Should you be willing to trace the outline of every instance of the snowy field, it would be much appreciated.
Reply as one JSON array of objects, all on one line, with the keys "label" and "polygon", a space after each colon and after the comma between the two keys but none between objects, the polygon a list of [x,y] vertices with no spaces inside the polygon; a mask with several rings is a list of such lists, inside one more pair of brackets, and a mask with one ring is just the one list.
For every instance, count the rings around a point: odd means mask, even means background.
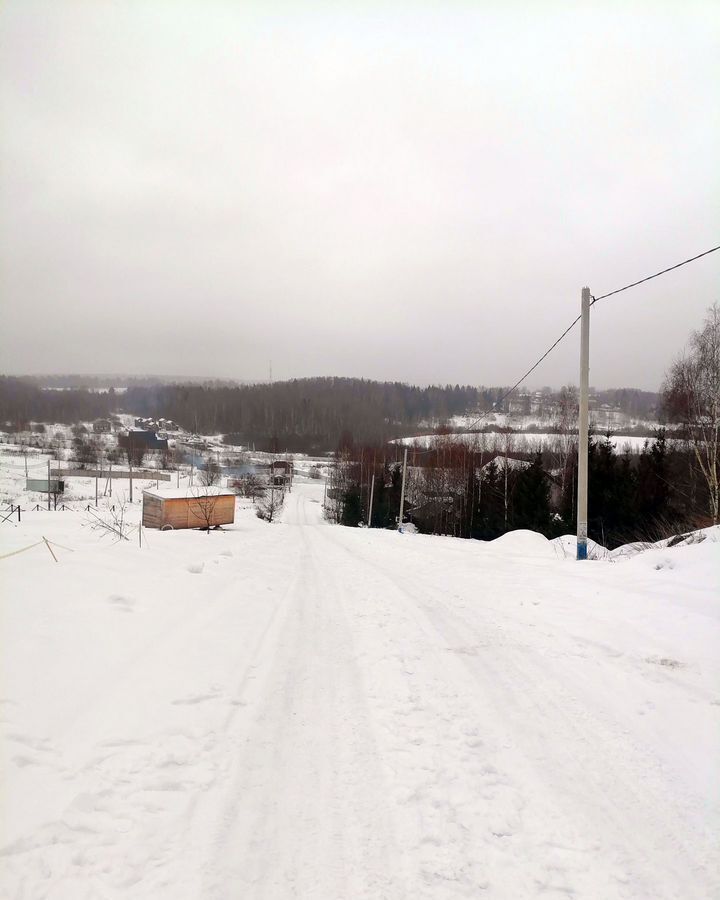
[{"label": "snowy field", "polygon": [[[562,436],[555,433],[525,432],[500,433],[492,432],[485,433],[471,432],[462,433],[458,432],[444,435],[430,434],[396,439],[393,443],[426,448],[449,443],[467,444],[487,448],[504,448],[507,439],[510,449],[520,452],[534,452],[555,447]],[[647,443],[651,446],[655,439],[639,436],[612,434],[609,440],[617,451],[639,453]],[[594,437],[599,442],[606,440],[605,436],[601,434]],[[674,439],[667,439],[670,444]]]},{"label": "snowy field", "polygon": [[43,544],[0,561],[3,588],[0,696],[3,717],[1,893],[12,900],[303,898],[553,898],[689,900],[719,896],[718,858],[720,745],[720,544],[708,539],[698,545],[654,550],[627,559],[576,563],[539,535],[520,531],[489,543],[330,526],[321,520],[322,484],[296,482],[280,521],[270,526],[239,505],[235,525],[215,533],[146,531],[143,545],[102,540],[80,513],[36,512],[0,525],[0,556],[47,538],[55,542],[56,564]]}]

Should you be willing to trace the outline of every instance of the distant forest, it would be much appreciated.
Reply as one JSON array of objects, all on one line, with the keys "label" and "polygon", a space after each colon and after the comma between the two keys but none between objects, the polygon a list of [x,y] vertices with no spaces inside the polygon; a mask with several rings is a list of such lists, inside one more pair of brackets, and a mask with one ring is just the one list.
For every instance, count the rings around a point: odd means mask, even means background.
[{"label": "distant forest", "polygon": [[[0,420],[7,430],[20,431],[30,422],[71,424],[108,416],[119,411],[140,415],[170,418],[189,431],[207,434],[224,434],[228,443],[254,445],[258,449],[297,452],[322,452],[335,449],[341,442],[381,443],[395,437],[418,433],[430,423],[444,424],[453,416],[491,409],[507,389],[501,387],[439,386],[419,387],[396,382],[383,382],[346,378],[310,378],[268,384],[230,385],[216,382],[175,384],[129,383],[125,392],[91,390],[84,388],[41,389],[49,386],[46,380],[0,376]],[[634,416],[649,415],[657,399],[655,394],[629,389],[597,392],[596,402],[612,404]],[[548,398],[555,393],[545,388]]]}]

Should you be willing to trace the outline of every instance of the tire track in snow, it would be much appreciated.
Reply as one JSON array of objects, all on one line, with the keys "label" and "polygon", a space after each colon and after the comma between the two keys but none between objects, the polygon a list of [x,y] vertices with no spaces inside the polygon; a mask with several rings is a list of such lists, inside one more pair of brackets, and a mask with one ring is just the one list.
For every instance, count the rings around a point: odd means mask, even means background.
[{"label": "tire track in snow", "polygon": [[[596,896],[599,883],[604,897],[703,898],[715,876],[712,871],[712,837],[692,826],[688,809],[665,791],[666,774],[658,762],[611,720],[600,718],[569,688],[525,639],[519,644],[507,636],[512,617],[503,612],[503,626],[485,616],[481,623],[471,621],[438,584],[429,592],[427,580],[421,580],[415,572],[404,572],[402,562],[392,571],[373,560],[373,569],[396,589],[405,602],[405,610],[423,632],[433,630],[469,674],[468,703],[480,696],[486,705],[483,730],[497,731],[504,772],[510,771],[526,798],[535,800],[535,822],[530,809],[524,811],[526,839],[519,830],[523,867],[536,870],[535,884],[526,886],[528,896],[548,890],[591,898]],[[646,859],[656,860],[658,846],[664,847],[664,869],[658,873]],[[330,529],[324,535],[347,554],[355,556]],[[677,834],[679,822],[686,836]],[[535,840],[532,829],[543,838]]]},{"label": "tire track in snow", "polygon": [[222,814],[216,825],[217,845],[207,867],[202,895],[216,899],[235,897],[404,897],[396,872],[392,822],[386,811],[387,792],[367,712],[365,691],[355,659],[352,633],[336,597],[337,585],[319,565],[309,537],[305,502],[291,496],[285,519],[287,528],[302,549],[299,574],[286,599],[287,612],[271,643],[264,648],[263,672],[245,696],[247,719]]}]

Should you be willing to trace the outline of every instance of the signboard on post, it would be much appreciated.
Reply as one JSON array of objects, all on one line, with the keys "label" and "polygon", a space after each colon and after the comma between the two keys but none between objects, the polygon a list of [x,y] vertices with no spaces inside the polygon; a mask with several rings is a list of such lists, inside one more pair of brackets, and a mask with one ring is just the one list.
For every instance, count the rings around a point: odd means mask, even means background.
[{"label": "signboard on post", "polygon": [[28,478],[26,481],[26,490],[52,494],[64,492],[64,481],[58,478],[51,478],[48,482],[48,478]]}]

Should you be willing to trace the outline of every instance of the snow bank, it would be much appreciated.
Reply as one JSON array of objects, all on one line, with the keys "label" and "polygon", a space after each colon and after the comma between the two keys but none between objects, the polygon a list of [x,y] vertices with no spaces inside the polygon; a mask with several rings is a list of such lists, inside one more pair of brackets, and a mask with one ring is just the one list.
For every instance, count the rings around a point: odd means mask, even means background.
[{"label": "snow bank", "polygon": [[545,536],[529,530],[519,529],[505,534],[489,542],[488,545],[495,551],[499,551],[504,554],[528,556],[543,556],[548,557],[555,556],[551,543]]}]

